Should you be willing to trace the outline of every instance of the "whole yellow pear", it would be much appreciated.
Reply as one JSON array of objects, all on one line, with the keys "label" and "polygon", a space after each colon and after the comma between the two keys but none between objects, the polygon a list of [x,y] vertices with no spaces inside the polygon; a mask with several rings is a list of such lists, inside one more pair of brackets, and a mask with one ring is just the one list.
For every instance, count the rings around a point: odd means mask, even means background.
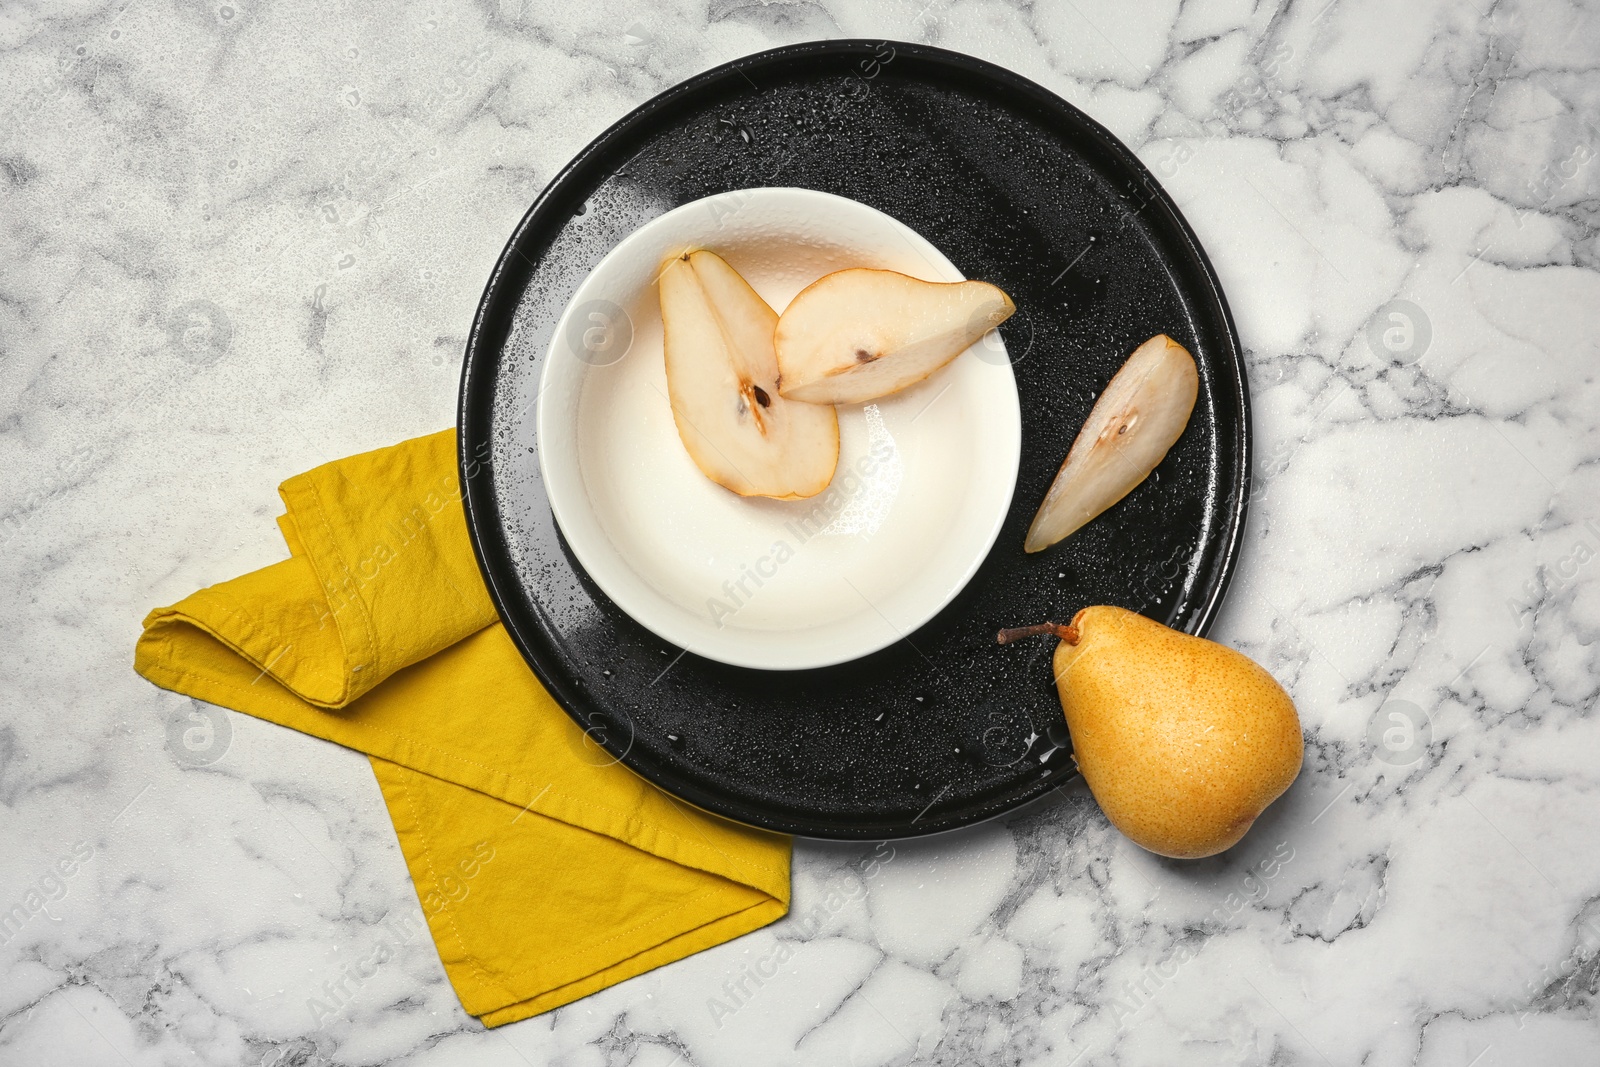
[{"label": "whole yellow pear", "polygon": [[1141,847],[1171,858],[1198,858],[1218,854],[1240,840],[1263,810],[1289,788],[1302,766],[1304,744],[1293,700],[1266,670],[1233,648],[1178,632],[1120,607],[1098,606],[1081,610],[1062,634],[1053,660],[1057,687],[1079,768],[1091,792],[1112,824]]}]

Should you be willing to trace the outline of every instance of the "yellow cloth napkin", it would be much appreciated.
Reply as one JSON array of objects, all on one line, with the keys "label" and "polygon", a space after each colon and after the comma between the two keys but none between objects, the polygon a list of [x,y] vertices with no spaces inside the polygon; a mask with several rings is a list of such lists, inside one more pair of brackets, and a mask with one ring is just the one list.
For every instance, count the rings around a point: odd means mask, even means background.
[{"label": "yellow cloth napkin", "polygon": [[443,965],[465,1009],[491,1027],[529,1017],[781,918],[789,904],[790,840],[727,822],[675,800],[604,756],[540,686],[498,621],[476,566],[463,517],[452,430],[334,462],[291,479],[279,487],[287,512],[279,521],[291,558],[198,592],[147,617],[134,657],[138,673],[160,686],[324,738],[369,755]]}]

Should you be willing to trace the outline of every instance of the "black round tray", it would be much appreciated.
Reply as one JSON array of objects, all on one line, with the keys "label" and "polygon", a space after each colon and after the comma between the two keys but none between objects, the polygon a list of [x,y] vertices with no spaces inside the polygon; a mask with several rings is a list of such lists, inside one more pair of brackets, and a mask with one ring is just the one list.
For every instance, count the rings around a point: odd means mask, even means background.
[{"label": "black round tray", "polygon": [[[594,757],[621,762],[676,796],[734,820],[808,837],[870,839],[932,833],[984,820],[1038,797],[1075,774],[1050,668],[1051,640],[997,646],[998,628],[1067,617],[1086,604],[1119,604],[1190,633],[1204,633],[1220,603],[1238,551],[1247,502],[1250,423],[1239,341],[1212,266],[1176,207],[1137,158],[1105,129],[1042,87],[996,66],[956,53],[897,42],[829,41],[780,48],[713,69],[661,94],[600,135],[550,183],[518,226],[489,279],[466,350],[459,418],[465,509],[483,574],[506,627],[539,679],[595,742]],[[967,588],[932,621],[890,648],[836,668],[773,673],[725,666],[681,651],[634,623],[592,583],[565,544],[542,490],[533,406],[551,332],[571,293],[597,261],[645,218],[706,195],[753,186],[803,186],[850,197],[894,216],[934,242],[965,274],[1001,285],[1019,308],[1001,330],[1015,367],[1023,413],[1023,456],[1014,502],[995,546]],[[1023,532],[1097,395],[1138,342],[1164,331],[1188,347],[1200,365],[1200,399],[1185,434],[1150,480],[1078,534],[1036,556],[1023,553]]]}]

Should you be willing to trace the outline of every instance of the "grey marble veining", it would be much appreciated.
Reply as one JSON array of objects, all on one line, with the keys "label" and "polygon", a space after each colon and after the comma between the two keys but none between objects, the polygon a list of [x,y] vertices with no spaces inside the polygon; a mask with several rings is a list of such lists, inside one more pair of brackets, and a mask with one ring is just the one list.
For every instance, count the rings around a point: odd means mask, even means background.
[{"label": "grey marble veining", "polygon": [[[1600,1062],[1600,719],[1593,710],[1600,677],[1600,273],[1600,9],[1488,0],[1007,4],[985,0],[560,4],[447,0],[404,6],[94,0],[0,7],[0,898],[29,916],[0,949],[0,1063],[11,1064],[1045,1064],[1352,1064],[1453,1067]],[[193,705],[134,676],[131,648],[145,610],[281,556],[273,488],[286,474],[450,423],[464,334],[493,257],[543,182],[609,122],[685,76],[773,44],[830,36],[905,39],[957,48],[1009,66],[1077,103],[1133,146],[1178,199],[1219,268],[1250,356],[1259,462],[1246,550],[1217,634],[1269,666],[1296,694],[1310,746],[1299,782],[1227,857],[1182,865],[1126,844],[1079,790],[999,822],[925,843],[796,847],[794,913],[782,923],[536,1019],[489,1032],[461,1012],[428,941],[392,933],[418,907],[369,769],[359,756],[243,716],[219,713],[204,746],[181,744]],[[307,998],[386,936],[396,957],[330,1019],[312,1020]]]}]

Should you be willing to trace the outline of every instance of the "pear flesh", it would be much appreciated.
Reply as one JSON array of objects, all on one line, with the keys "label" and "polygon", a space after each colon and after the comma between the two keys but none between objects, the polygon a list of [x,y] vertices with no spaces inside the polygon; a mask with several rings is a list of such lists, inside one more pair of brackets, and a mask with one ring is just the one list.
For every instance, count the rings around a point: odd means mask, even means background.
[{"label": "pear flesh", "polygon": [[1173,858],[1200,858],[1222,852],[1239,841],[1264,809],[1286,791],[1301,769],[1304,747],[1298,716],[1291,698],[1267,671],[1242,654],[1223,645],[1181,633],[1122,608],[1099,606],[1080,610],[1069,627],[1050,628],[1063,637],[1054,655],[1055,677],[1076,760],[1086,784],[1111,823],[1145,850]]},{"label": "pear flesh", "polygon": [[838,420],[834,408],[788,401],[780,394],[773,338],[778,316],[734,269],[717,254],[701,250],[679,256],[668,264],[659,278],[667,383],[671,408],[679,435],[692,460],[709,479],[740,495],[796,499],[816,495],[831,483],[839,452]]},{"label": "pear flesh", "polygon": [[1190,352],[1165,335],[1158,335],[1141,345],[1119,370],[1093,408],[1050,487],[1026,535],[1024,549],[1030,553],[1041,551],[1070,535],[1126,496],[1160,463],[1186,427],[1198,396],[1198,372]]},{"label": "pear flesh", "polygon": [[1014,303],[999,287],[980,281],[933,283],[888,270],[857,268],[827,274],[797,295],[780,317],[774,342],[781,371],[780,391],[785,398],[816,404],[853,404],[873,400],[919,382],[951,361],[1015,311]]}]

